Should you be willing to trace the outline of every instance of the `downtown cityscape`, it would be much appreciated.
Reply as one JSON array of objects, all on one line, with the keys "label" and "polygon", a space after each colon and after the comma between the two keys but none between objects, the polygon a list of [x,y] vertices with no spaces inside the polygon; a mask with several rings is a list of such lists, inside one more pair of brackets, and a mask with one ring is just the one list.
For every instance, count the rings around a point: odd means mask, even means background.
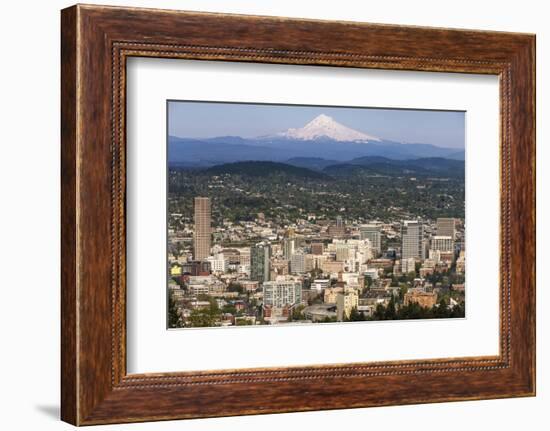
[{"label": "downtown cityscape", "polygon": [[[465,283],[464,156],[463,113],[449,112],[388,111],[364,109],[219,104],[206,102],[200,108],[210,114],[207,118],[243,119],[242,134],[208,138],[211,122],[204,120],[202,138],[170,127],[168,142],[168,176],[167,319],[169,328],[218,327],[284,324],[304,324],[409,319],[460,318],[465,316]],[[446,131],[455,141],[439,136],[448,146],[427,143],[409,144],[390,140],[356,125],[366,123],[365,117],[381,114],[401,124],[411,118],[418,128],[425,122],[439,129],[452,116]],[[287,118],[308,118],[303,127],[289,127],[254,137],[244,136],[252,112],[265,112],[268,107],[272,119],[279,113],[281,126]],[[198,108],[198,102],[170,102],[169,124],[189,124],[189,113]],[[396,129],[389,121],[384,127]]]}]

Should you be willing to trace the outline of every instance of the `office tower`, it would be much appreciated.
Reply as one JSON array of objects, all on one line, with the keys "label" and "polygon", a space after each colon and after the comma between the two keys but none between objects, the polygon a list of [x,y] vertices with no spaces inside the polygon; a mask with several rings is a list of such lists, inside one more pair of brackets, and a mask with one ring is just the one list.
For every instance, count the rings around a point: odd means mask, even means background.
[{"label": "office tower", "polygon": [[411,258],[420,259],[424,259],[425,255],[424,228],[422,221],[404,221],[401,228],[402,242],[401,259],[404,260]]},{"label": "office tower", "polygon": [[437,236],[450,236],[454,241],[456,231],[455,230],[455,218],[437,218],[436,224],[437,230]]},{"label": "office tower", "polygon": [[302,253],[293,253],[291,257],[290,265],[291,273],[294,274],[301,274],[305,273],[305,269],[306,263],[305,255]]},{"label": "office tower", "polygon": [[295,251],[296,240],[293,238],[284,238],[283,241],[283,257],[286,259],[290,260]]},{"label": "office tower", "polygon": [[352,258],[355,258],[355,247],[352,245],[345,243],[337,243],[336,245],[335,243],[336,253],[336,260],[339,261],[345,261]]},{"label": "office tower", "polygon": [[379,225],[366,224],[360,227],[360,238],[369,240],[374,255],[377,256],[381,253],[381,230]]},{"label": "office tower", "polygon": [[345,225],[341,216],[338,216],[336,220],[336,224],[334,225],[329,226],[328,231],[329,236],[333,237],[334,238],[340,238],[345,236],[346,230]]},{"label": "office tower", "polygon": [[209,275],[211,272],[211,266],[210,262],[206,261],[193,261],[191,262],[186,262],[181,265],[182,269],[182,274],[187,274],[193,276],[200,276]]},{"label": "office tower", "polygon": [[292,281],[268,281],[263,283],[263,300],[264,306],[281,307],[300,303],[302,299],[302,286],[300,282]]},{"label": "office tower", "polygon": [[434,236],[431,241],[431,249],[436,250],[443,252],[452,252],[454,248],[454,242],[452,237],[450,236],[443,236],[437,235],[439,236]]},{"label": "office tower", "polygon": [[271,250],[269,244],[260,243],[251,247],[251,251],[250,258],[251,262],[250,275],[250,279],[255,281],[264,282],[269,281],[270,277],[270,266]]},{"label": "office tower", "polygon": [[194,259],[198,261],[204,260],[210,255],[211,241],[211,207],[210,198],[206,197],[195,197],[194,202],[194,222],[195,226],[193,247],[194,251]]},{"label": "office tower", "polygon": [[322,255],[324,251],[324,244],[321,242],[311,243],[311,254],[318,255]]}]

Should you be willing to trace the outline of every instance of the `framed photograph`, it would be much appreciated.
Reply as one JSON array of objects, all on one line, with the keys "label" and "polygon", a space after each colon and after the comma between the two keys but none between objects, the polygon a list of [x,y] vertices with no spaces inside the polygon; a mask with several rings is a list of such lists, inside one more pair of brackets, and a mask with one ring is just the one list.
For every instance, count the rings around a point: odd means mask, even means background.
[{"label": "framed photograph", "polygon": [[62,338],[62,419],[76,425],[84,425],[527,396],[535,395],[535,35],[81,5],[62,10]]}]

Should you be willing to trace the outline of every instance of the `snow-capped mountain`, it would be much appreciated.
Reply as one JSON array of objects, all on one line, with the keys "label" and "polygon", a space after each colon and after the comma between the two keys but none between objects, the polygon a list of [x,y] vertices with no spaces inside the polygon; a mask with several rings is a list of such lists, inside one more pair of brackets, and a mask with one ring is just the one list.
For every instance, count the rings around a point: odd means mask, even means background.
[{"label": "snow-capped mountain", "polygon": [[277,136],[290,139],[311,140],[315,140],[321,138],[328,138],[336,141],[355,142],[360,142],[381,141],[379,138],[363,133],[345,126],[337,122],[332,118],[324,114],[321,114],[301,128],[291,128],[284,132],[277,134]]},{"label": "snow-capped mountain", "polygon": [[253,161],[264,161],[283,162],[292,158],[319,158],[325,160],[343,162],[362,157],[382,157],[394,160],[409,160],[434,157],[464,160],[464,151],[459,149],[443,147],[419,143],[404,144],[369,135],[343,125],[326,115],[321,114],[301,128],[292,128],[280,133],[252,138],[237,136],[225,136],[202,138],[169,137],[169,162],[189,166],[210,166],[218,164],[252,160]]}]

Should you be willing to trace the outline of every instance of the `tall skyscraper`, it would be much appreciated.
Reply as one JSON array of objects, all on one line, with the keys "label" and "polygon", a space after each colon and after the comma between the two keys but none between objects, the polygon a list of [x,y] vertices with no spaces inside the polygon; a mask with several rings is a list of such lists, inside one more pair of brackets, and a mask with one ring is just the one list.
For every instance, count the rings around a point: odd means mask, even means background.
[{"label": "tall skyscraper", "polygon": [[284,238],[283,241],[283,257],[286,259],[291,259],[291,256],[294,254],[295,250],[296,240],[293,238]]},{"label": "tall skyscraper", "polygon": [[336,220],[336,224],[334,225],[330,225],[328,228],[328,235],[334,238],[341,238],[345,236],[346,230],[344,222],[341,216],[338,216]]},{"label": "tall skyscraper", "polygon": [[425,259],[424,227],[422,221],[404,221],[401,229],[402,241],[401,258],[402,260],[411,258],[420,259]]},{"label": "tall skyscraper", "polygon": [[297,252],[299,253],[293,253],[291,257],[290,264],[291,273],[296,274],[302,274],[307,271],[306,270],[306,263],[305,254],[301,252]]},{"label": "tall skyscraper", "polygon": [[250,275],[250,279],[255,281],[264,282],[269,281],[270,277],[270,266],[271,250],[269,244],[260,243],[251,247],[251,251],[250,258],[251,262]]},{"label": "tall skyscraper", "polygon": [[437,230],[437,236],[450,236],[454,241],[455,237],[455,218],[437,218],[436,224]]},{"label": "tall skyscraper", "polygon": [[378,256],[381,252],[381,229],[379,225],[369,224],[360,226],[360,239],[369,239],[371,247],[374,255]]},{"label": "tall skyscraper", "polygon": [[193,248],[194,260],[201,261],[210,256],[211,242],[211,205],[210,198],[206,197],[194,197],[194,228]]}]

